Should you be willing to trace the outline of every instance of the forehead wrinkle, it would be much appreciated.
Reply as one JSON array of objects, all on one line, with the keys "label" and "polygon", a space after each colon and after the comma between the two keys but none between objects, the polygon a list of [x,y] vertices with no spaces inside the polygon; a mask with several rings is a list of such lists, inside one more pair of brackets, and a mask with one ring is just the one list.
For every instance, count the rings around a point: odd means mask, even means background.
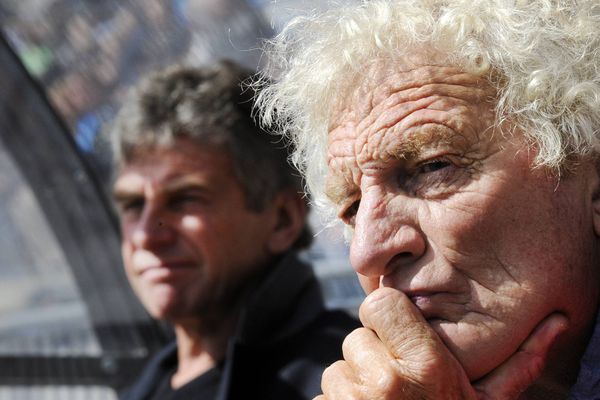
[{"label": "forehead wrinkle", "polygon": [[[471,87],[467,90],[461,86],[445,84],[437,84],[393,94],[373,109],[370,114],[358,124],[361,140],[357,141],[355,148],[360,164],[368,160],[406,159],[417,154],[420,147],[424,145],[438,143],[444,139],[446,144],[452,143],[448,138],[463,135],[477,135],[484,127],[477,126],[469,121],[479,121],[489,108],[482,113],[475,113],[488,103],[490,91],[479,87]],[[425,136],[414,137],[403,135],[403,132],[424,124],[437,124],[447,129],[435,129]],[[407,136],[401,139],[400,147],[394,143],[393,151],[387,151],[389,142],[403,136]],[[443,136],[437,139],[433,137],[434,132]]]},{"label": "forehead wrinkle", "polygon": [[[462,121],[477,121],[479,117],[475,113],[481,103],[493,98],[491,87],[482,77],[464,72],[456,67],[420,66],[400,71],[391,71],[398,66],[388,65],[380,66],[369,72],[352,94],[339,102],[330,122],[328,165],[331,171],[343,179],[327,178],[326,193],[331,200],[339,201],[354,193],[358,188],[361,169],[370,166],[363,164],[371,160],[404,159],[415,157],[426,146],[453,144],[457,142],[457,137],[469,134],[476,127]],[[414,114],[420,111],[444,113],[445,119],[435,114],[420,120]]]},{"label": "forehead wrinkle", "polygon": [[[341,203],[342,201],[356,192],[357,178],[354,174],[358,171],[354,150],[354,143],[356,136],[356,128],[352,118],[343,119],[339,126],[331,130],[328,135],[328,160],[327,160],[329,172],[325,184],[325,195],[332,201],[337,204]],[[351,116],[351,113],[347,111],[346,116]]]},{"label": "forehead wrinkle", "polygon": [[[464,122],[464,114],[471,111],[467,109],[444,111],[430,110],[420,108],[413,110],[403,118],[385,118],[377,123],[371,130],[360,137],[355,148],[357,155],[357,161],[359,165],[365,165],[371,161],[405,160],[417,157],[427,147],[447,145],[462,146],[462,142],[466,141],[466,137],[478,132],[476,127]],[[414,114],[430,114],[431,118],[425,118],[421,115]],[[396,119],[401,121],[396,123]]]},{"label": "forehead wrinkle", "polygon": [[[341,125],[331,131],[328,138],[328,145],[329,149],[328,160],[328,166],[333,176],[337,175],[343,179],[337,179],[331,178],[327,179],[325,191],[328,198],[336,203],[339,203],[359,191],[360,179],[362,175],[358,158],[362,152],[361,147],[368,146],[376,150],[379,143],[375,143],[374,136],[361,131],[364,125],[368,127],[371,122],[369,118],[359,122],[359,127],[351,120],[347,120]],[[356,116],[349,112],[345,116]],[[382,136],[377,136],[380,140]]]},{"label": "forehead wrinkle", "polygon": [[432,65],[419,66],[399,71],[390,71],[389,67],[394,68],[394,65],[387,65],[388,69],[381,65],[376,68],[369,70],[366,76],[350,98],[345,107],[339,109],[352,109],[356,111],[359,120],[364,118],[384,102],[393,101],[392,97],[396,94],[412,93],[417,98],[426,96],[434,88],[446,85],[450,87],[468,87],[479,89],[488,82],[479,76],[467,73],[456,67],[452,67]]},{"label": "forehead wrinkle", "polygon": [[328,160],[337,157],[351,156],[354,155],[352,144],[357,134],[357,129],[354,123],[350,118],[329,132],[328,137]]},{"label": "forehead wrinkle", "polygon": [[[402,136],[402,133],[405,129],[402,123],[405,119],[417,111],[426,108],[436,100],[435,98],[427,98],[409,102],[402,102],[391,107],[386,107],[386,112],[376,113],[376,110],[372,113],[373,117],[365,119],[359,126],[362,128],[363,122],[367,127],[361,135],[365,140],[358,143],[356,150],[360,164],[367,159],[381,160],[386,161],[391,157],[398,158],[399,155],[397,147],[391,154],[387,149],[390,141]],[[403,144],[407,140],[405,153],[412,153],[412,149],[416,149],[415,144],[408,143],[411,139],[408,137],[402,140]]]}]

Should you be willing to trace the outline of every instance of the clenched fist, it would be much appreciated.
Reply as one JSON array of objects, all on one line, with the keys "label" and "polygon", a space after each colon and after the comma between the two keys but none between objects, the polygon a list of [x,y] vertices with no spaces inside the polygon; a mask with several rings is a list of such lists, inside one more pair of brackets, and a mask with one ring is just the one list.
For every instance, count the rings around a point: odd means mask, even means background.
[{"label": "clenched fist", "polygon": [[333,364],[324,372],[322,380],[323,394],[315,400],[343,400],[456,399],[467,400],[474,399],[517,399],[541,374],[548,351],[557,336],[566,329],[566,320],[562,315],[553,314],[542,322],[513,356],[487,376],[475,383],[471,383],[462,367],[409,299],[400,291],[389,288],[380,288],[371,293],[362,304],[359,314],[364,327],[356,330],[347,337],[343,345],[344,359]]}]

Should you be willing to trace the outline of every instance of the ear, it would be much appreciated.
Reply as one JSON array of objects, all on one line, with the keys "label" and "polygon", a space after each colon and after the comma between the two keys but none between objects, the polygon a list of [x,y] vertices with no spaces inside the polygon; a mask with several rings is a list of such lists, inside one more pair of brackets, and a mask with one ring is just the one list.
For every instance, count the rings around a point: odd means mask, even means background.
[{"label": "ear", "polygon": [[593,223],[594,231],[597,237],[600,237],[600,193],[598,194],[597,194],[593,200]]},{"label": "ear", "polygon": [[278,193],[275,197],[272,203],[274,217],[274,224],[271,234],[267,243],[268,251],[272,254],[279,254],[288,250],[299,237],[305,224],[307,212],[307,206],[301,194],[292,189],[288,189]]},{"label": "ear", "polygon": [[600,159],[594,163],[594,175],[592,181],[592,211],[593,225],[594,231],[597,237],[600,237]]}]

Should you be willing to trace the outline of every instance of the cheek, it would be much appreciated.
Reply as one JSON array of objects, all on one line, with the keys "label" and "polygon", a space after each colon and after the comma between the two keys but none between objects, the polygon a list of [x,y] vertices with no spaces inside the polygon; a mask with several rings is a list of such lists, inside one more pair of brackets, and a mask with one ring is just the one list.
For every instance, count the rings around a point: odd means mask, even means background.
[{"label": "cheek", "polygon": [[124,237],[121,244],[121,252],[123,263],[127,276],[131,279],[132,272],[133,254],[134,252],[133,247],[127,239],[128,238]]},{"label": "cheek", "polygon": [[568,265],[568,257],[573,255],[573,249],[559,248],[564,245],[565,230],[575,229],[582,224],[581,216],[572,211],[572,207],[556,203],[551,185],[537,184],[526,179],[508,183],[484,182],[475,190],[459,194],[436,207],[430,212],[430,221],[436,221],[428,227],[434,239],[451,263],[459,268],[475,269],[479,276],[487,275],[488,281],[516,280],[521,283],[529,280],[532,275],[538,277],[543,273],[547,273],[553,265]]},{"label": "cheek", "polygon": [[557,189],[556,185],[524,181],[510,190],[496,193],[492,197],[472,194],[449,206],[433,208],[430,213],[436,225],[444,229],[432,230],[431,240],[437,245],[437,257],[442,257],[472,283],[472,305],[483,313],[494,317],[494,323],[482,324],[480,319],[473,317],[473,321],[463,320],[460,325],[451,325],[437,328],[447,343],[453,343],[453,353],[468,367],[471,378],[479,376],[514,351],[542,319],[554,311],[564,312],[570,320],[572,331],[576,333],[594,316],[597,293],[598,271],[590,271],[589,265],[595,265],[593,230],[587,215],[583,196],[576,189],[567,185]]},{"label": "cheek", "polygon": [[200,218],[199,218],[195,216],[187,215],[182,218],[181,223],[182,227],[186,230],[192,232],[198,232],[201,228],[202,224]]}]

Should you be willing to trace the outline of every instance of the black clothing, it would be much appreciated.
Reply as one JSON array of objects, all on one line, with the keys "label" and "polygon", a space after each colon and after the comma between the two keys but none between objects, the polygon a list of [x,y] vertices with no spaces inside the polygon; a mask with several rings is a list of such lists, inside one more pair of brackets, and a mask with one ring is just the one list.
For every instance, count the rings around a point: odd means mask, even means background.
[{"label": "black clothing", "polygon": [[[221,368],[216,367],[197,377],[176,390],[172,389],[171,384],[171,379],[176,369],[174,365],[170,372],[164,375],[161,379],[152,395],[151,400],[176,400],[199,399],[212,399],[216,397],[222,373]],[[174,362],[176,363],[176,357],[172,357]]]},{"label": "black clothing", "polygon": [[[310,267],[300,262],[294,254],[290,254],[273,267],[257,289],[250,294],[242,310],[236,333],[229,342],[225,360],[217,369],[206,372],[220,375],[216,396],[206,397],[203,391],[210,390],[211,384],[201,380],[190,387],[184,386],[187,398],[218,400],[257,399],[266,400],[298,400],[311,399],[321,392],[320,388],[321,374],[328,365],[342,358],[341,347],[343,338],[360,324],[342,311],[325,311],[319,285]],[[134,386],[121,396],[121,400],[150,400],[160,383],[168,379],[177,363],[176,344],[172,343],[155,356],[151,360]],[[185,397],[172,397],[179,400]]]}]

